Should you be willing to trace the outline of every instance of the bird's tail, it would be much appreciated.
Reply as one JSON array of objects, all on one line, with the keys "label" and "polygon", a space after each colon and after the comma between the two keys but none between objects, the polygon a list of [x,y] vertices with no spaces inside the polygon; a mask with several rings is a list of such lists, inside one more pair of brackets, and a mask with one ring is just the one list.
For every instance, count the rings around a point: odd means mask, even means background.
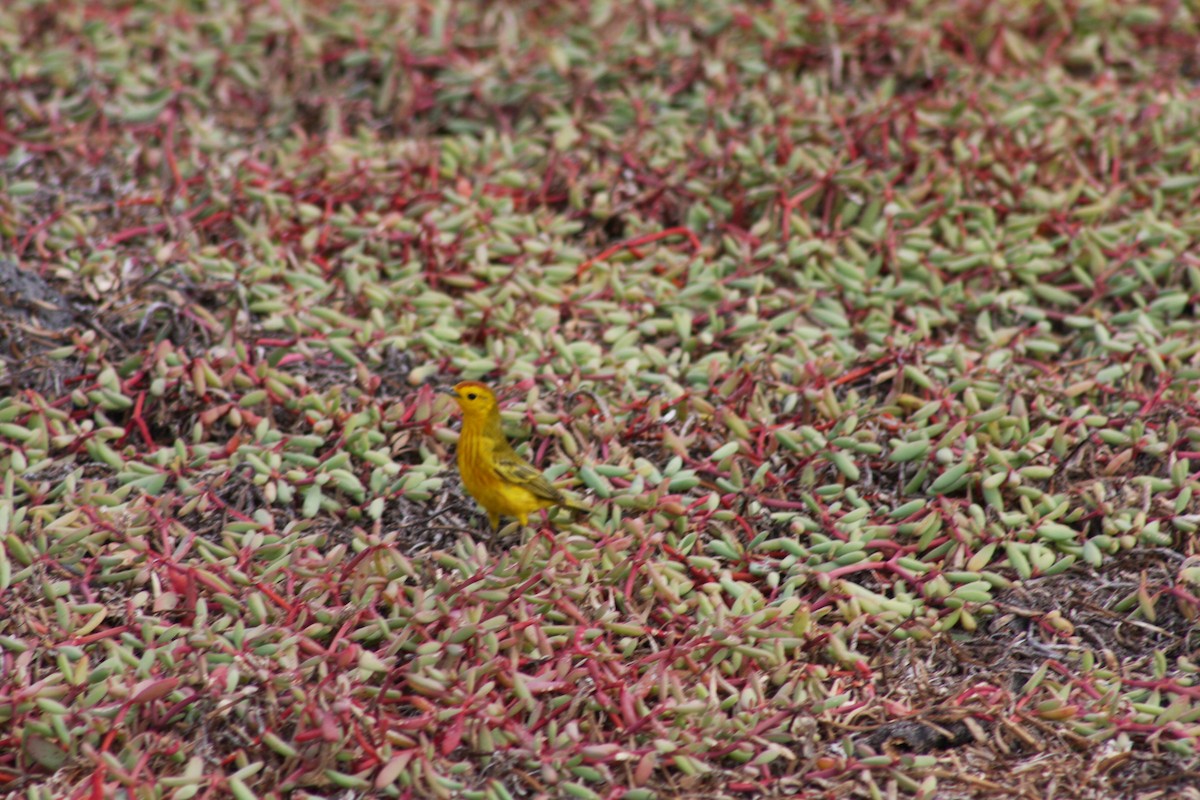
[{"label": "bird's tail", "polygon": [[564,496],[564,500],[560,505],[560,507],[568,510],[572,517],[572,521],[576,521],[581,517],[585,518],[590,515],[593,509],[590,505],[584,503],[571,497]]}]

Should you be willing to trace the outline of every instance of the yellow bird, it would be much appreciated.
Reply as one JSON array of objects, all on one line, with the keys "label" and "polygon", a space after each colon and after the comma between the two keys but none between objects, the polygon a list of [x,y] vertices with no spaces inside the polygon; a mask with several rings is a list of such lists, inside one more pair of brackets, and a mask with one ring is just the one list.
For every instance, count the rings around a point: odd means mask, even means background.
[{"label": "yellow bird", "polygon": [[586,507],[566,497],[545,478],[543,474],[514,451],[503,432],[497,397],[487,385],[473,380],[457,383],[449,393],[454,397],[462,412],[463,422],[457,449],[457,464],[464,487],[486,512],[493,529],[498,529],[501,516],[516,517],[523,526],[528,524],[528,515],[535,511],[557,505],[584,512],[589,511]]}]

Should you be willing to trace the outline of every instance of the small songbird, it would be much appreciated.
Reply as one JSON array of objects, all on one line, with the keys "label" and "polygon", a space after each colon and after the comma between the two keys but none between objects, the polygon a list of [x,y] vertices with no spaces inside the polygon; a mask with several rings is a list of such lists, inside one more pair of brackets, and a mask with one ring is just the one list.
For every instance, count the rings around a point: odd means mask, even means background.
[{"label": "small songbird", "polygon": [[528,524],[528,515],[534,511],[558,505],[586,513],[588,508],[566,497],[545,478],[542,473],[515,452],[503,432],[497,398],[488,386],[475,380],[457,383],[449,393],[454,397],[462,412],[463,422],[457,449],[457,463],[464,487],[486,512],[493,530],[498,529],[501,516],[516,517],[523,526]]}]

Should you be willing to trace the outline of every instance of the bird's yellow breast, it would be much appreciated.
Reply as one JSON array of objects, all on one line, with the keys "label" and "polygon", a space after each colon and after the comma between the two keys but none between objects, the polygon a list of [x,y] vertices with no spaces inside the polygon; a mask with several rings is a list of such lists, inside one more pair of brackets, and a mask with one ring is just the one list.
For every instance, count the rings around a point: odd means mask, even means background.
[{"label": "bird's yellow breast", "polygon": [[504,480],[498,475],[492,465],[494,442],[483,436],[471,435],[465,430],[458,443],[457,461],[464,486],[468,492],[489,514],[516,517],[522,519],[530,513],[553,505],[552,501],[539,497],[524,487]]}]

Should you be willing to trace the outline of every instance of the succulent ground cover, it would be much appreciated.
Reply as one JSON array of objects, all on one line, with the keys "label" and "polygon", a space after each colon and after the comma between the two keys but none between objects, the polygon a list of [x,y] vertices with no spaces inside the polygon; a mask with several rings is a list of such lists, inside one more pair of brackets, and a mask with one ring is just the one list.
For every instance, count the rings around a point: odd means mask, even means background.
[{"label": "succulent ground cover", "polygon": [[[11,0],[0,9],[0,791],[25,798],[394,797],[1194,797],[1197,774],[1200,475],[1200,218],[1200,39],[1193,5],[1119,2],[561,3]],[[591,518],[490,535],[451,467],[456,424],[440,389],[464,378],[505,387],[507,428],[526,456],[595,507]]]}]

